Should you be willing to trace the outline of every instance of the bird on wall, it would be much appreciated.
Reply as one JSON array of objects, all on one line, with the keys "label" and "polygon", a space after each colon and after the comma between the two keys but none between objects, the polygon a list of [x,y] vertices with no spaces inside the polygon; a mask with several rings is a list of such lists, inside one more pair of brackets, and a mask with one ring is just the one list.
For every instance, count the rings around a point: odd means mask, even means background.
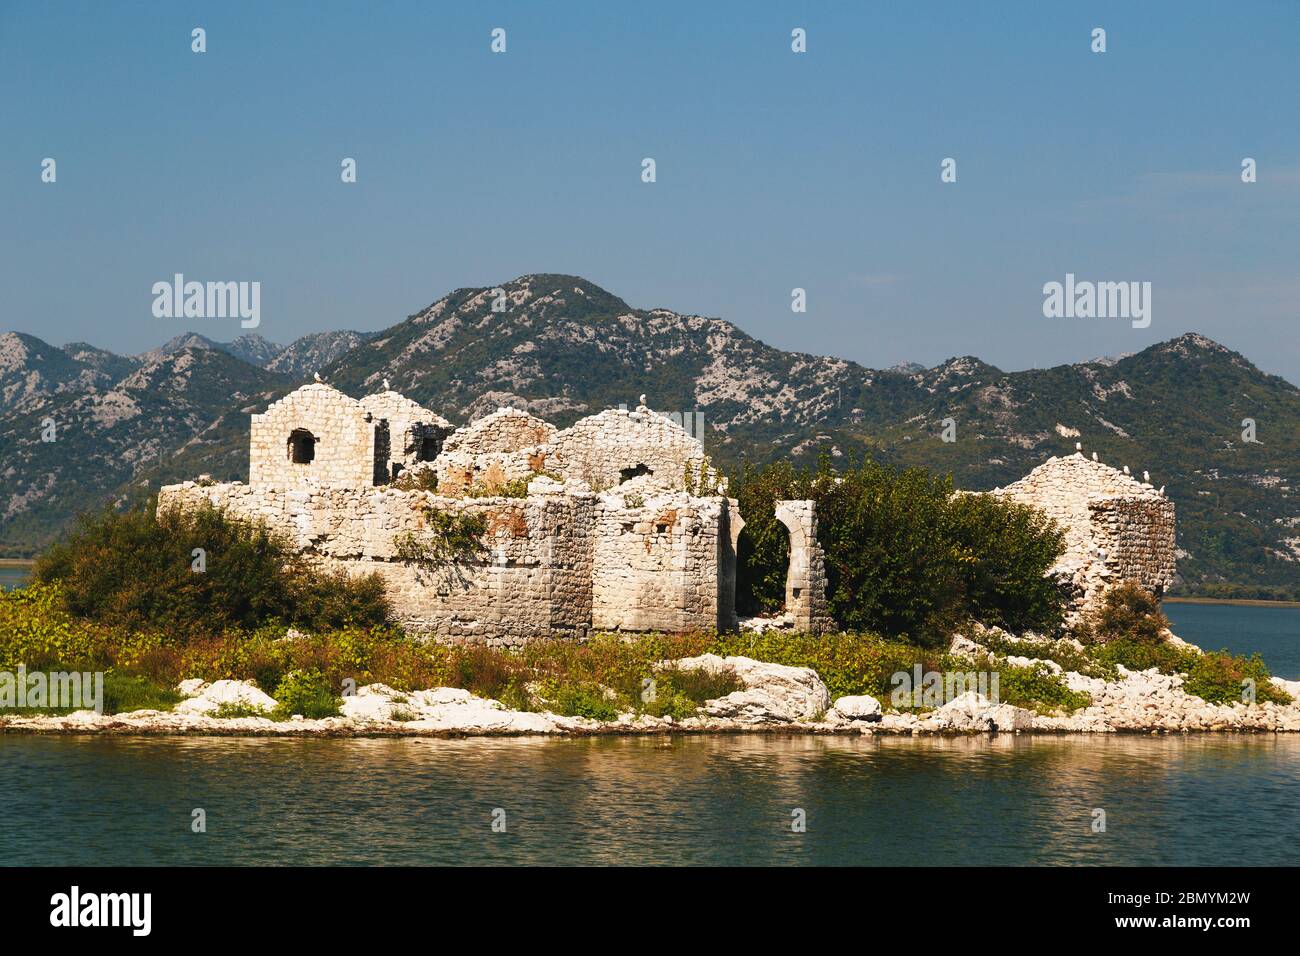
[{"label": "bird on wall", "polygon": [[383,391],[391,391],[390,383],[388,378],[384,378],[382,381]]},{"label": "bird on wall", "polygon": [[1130,475],[1130,471],[1129,467],[1126,465],[1124,466],[1123,467],[1123,472],[1126,476]]},{"label": "bird on wall", "polygon": [[1095,461],[1099,461],[1098,453],[1094,451],[1092,454],[1092,460]]},{"label": "bird on wall", "polygon": [[1082,446],[1080,442],[1076,442],[1075,446],[1076,450],[1076,451],[1081,452],[1082,450]]},{"label": "bird on wall", "polygon": [[320,383],[322,380],[319,372],[314,372],[313,377],[315,382]]},{"label": "bird on wall", "polygon": [[1143,481],[1148,484],[1150,480],[1149,472],[1144,470],[1143,473]]}]

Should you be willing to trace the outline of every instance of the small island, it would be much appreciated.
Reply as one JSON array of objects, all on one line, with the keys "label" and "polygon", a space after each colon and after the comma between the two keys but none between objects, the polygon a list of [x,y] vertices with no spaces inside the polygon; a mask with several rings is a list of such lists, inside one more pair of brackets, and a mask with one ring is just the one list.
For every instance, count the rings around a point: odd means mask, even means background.
[{"label": "small island", "polygon": [[[252,416],[249,483],[200,479],[163,487],[147,508],[92,516],[37,561],[33,584],[0,596],[3,665],[0,728],[8,732],[338,736],[730,733],[895,734],[1300,731],[1300,683],[1273,677],[1259,658],[1203,650],[1175,637],[1159,605],[1175,571],[1174,507],[1162,489],[1082,453],[1051,458],[1019,481],[988,493],[956,492],[948,479],[864,460],[858,467],[798,470],[784,463],[725,477],[680,423],[641,404],[597,413],[562,430],[526,412],[506,407],[461,428],[389,388],[357,400],[318,380]],[[54,697],[71,673],[101,687],[93,706],[72,707]]]}]

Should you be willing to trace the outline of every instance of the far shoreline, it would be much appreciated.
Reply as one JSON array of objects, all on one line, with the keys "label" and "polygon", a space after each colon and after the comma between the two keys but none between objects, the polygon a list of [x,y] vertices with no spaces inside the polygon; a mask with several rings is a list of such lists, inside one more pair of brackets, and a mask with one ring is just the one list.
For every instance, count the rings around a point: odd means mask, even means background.
[{"label": "far shoreline", "polygon": [[1212,598],[1189,596],[1180,596],[1174,597],[1166,596],[1162,598],[1163,603],[1199,604],[1206,605],[1252,606],[1287,608],[1300,608],[1300,601],[1256,599],[1240,599]]}]

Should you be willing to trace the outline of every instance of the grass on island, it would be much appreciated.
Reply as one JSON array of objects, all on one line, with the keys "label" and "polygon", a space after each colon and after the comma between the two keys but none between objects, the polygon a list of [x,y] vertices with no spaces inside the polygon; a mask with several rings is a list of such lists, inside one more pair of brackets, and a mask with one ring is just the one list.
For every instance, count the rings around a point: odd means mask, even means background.
[{"label": "grass on island", "polygon": [[[867,694],[891,709],[895,673],[915,671],[997,671],[1001,701],[1044,713],[1069,712],[1089,703],[1088,695],[1074,691],[1043,665],[1011,666],[992,657],[963,657],[871,634],[704,634],[624,636],[599,634],[582,643],[560,640],[535,642],[516,650],[426,642],[392,627],[352,627],[287,637],[288,625],[274,623],[252,630],[235,629],[189,638],[174,631],[129,629],[72,616],[58,585],[35,585],[0,595],[0,670],[104,670],[106,713],[169,708],[181,698],[172,688],[185,678],[248,680],[281,702],[274,715],[230,706],[221,716],[323,717],[337,714],[344,682],[387,684],[399,691],[458,686],[516,709],[539,710],[610,720],[622,711],[687,717],[706,701],[740,689],[732,676],[661,666],[664,662],[706,653],[746,656],[763,661],[815,669],[833,697]],[[1240,700],[1242,679],[1254,679],[1260,700],[1289,700],[1269,679],[1262,661],[1221,652],[1200,655],[1151,638],[1147,627],[1082,650],[1062,641],[1029,647],[985,633],[979,637],[998,657],[1011,654],[1055,661],[1065,669],[1114,680],[1120,666],[1187,674],[1186,690],[1216,703]],[[645,693],[653,679],[654,695]]]},{"label": "grass on island", "polygon": [[[889,705],[893,674],[921,665],[924,671],[972,670],[972,661],[869,634],[705,634],[623,636],[599,633],[583,643],[561,640],[533,642],[517,650],[426,642],[394,628],[348,628],[289,637],[283,623],[187,639],[173,632],[136,630],[77,618],[69,612],[58,585],[35,585],[0,596],[0,668],[106,670],[106,712],[166,708],[180,699],[172,690],[184,678],[248,680],[281,703],[278,714],[262,714],[250,708],[227,707],[219,716],[329,716],[338,712],[338,689],[351,680],[358,686],[379,682],[403,692],[442,686],[463,688],[516,709],[539,710],[611,720],[623,711],[681,718],[693,715],[704,702],[742,688],[732,675],[664,665],[669,661],[711,653],[814,668],[827,684],[832,697],[866,693]],[[1078,707],[1088,702],[1041,668],[1000,667],[1002,700],[1035,708]]]}]

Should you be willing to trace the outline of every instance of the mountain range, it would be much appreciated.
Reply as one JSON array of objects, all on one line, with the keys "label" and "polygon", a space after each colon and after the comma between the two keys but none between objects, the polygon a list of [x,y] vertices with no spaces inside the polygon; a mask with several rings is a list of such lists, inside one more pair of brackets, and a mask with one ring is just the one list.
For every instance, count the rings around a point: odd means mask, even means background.
[{"label": "mountain range", "polygon": [[[1083,449],[1164,486],[1178,507],[1181,588],[1201,593],[1300,598],[1300,389],[1203,336],[1191,332],[1131,355],[1008,373],[971,356],[954,357],[930,369],[911,363],[877,371],[848,360],[777,350],[720,318],[638,309],[580,277],[538,273],[491,288],[461,288],[380,332],[318,332],[281,347],[253,334],[223,344],[189,332],[139,356],[120,356],[81,342],[58,347],[21,333],[0,334],[0,555],[28,556],[61,533],[80,510],[141,499],[164,483],[208,473],[219,479],[246,479],[248,416],[319,372],[323,379],[353,396],[380,389],[382,381],[454,421],[466,422],[509,404],[563,425],[606,407],[635,404],[642,393],[658,411],[703,413],[705,450],[725,469],[783,458],[810,463],[824,455],[842,465],[865,456],[952,473],[956,486],[981,490],[1014,480],[1048,457]],[[1254,421],[1256,441],[1245,441],[1246,419]]]}]

